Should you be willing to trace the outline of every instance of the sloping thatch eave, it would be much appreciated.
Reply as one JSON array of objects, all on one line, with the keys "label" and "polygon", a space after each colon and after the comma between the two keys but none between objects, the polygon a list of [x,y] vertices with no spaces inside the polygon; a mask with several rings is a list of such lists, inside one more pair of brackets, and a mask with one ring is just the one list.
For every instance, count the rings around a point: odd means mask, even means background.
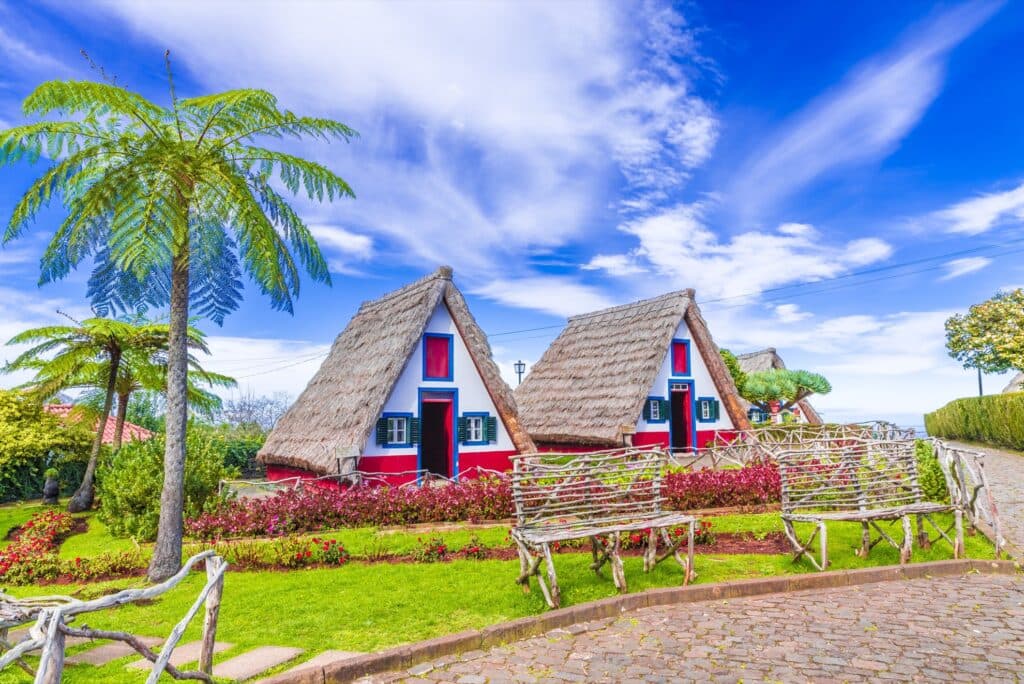
[{"label": "sloping thatch eave", "polygon": [[736,385],[712,337],[705,321],[696,302],[691,300],[691,304],[687,309],[685,319],[691,335],[711,376],[733,425],[736,430],[748,430],[751,426]]}]

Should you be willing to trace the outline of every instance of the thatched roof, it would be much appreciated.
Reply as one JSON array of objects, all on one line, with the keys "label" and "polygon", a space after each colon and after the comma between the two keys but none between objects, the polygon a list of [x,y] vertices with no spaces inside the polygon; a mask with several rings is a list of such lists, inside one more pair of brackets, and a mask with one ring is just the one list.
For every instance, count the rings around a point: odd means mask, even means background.
[{"label": "thatched roof", "polygon": [[422,337],[431,316],[440,302],[445,304],[516,447],[521,451],[533,451],[533,445],[528,434],[520,426],[512,393],[493,360],[487,338],[471,314],[463,297],[452,281],[451,268],[443,267],[436,272],[379,299],[363,303],[348,325],[336,339],[328,356],[297,400],[280,419],[257,456],[262,463],[295,467],[325,474],[338,472],[338,457],[358,455],[369,437],[398,378]]},{"label": "thatched roof", "polygon": [[733,424],[740,428],[748,427],[749,423],[734,384],[694,300],[694,290],[684,290],[626,305],[573,317],[515,392],[521,419],[536,442],[614,446],[622,443],[622,427],[635,425],[667,353],[680,321],[686,319],[693,343],[709,370]]},{"label": "thatched roof", "polygon": [[[737,356],[740,367],[745,373],[752,373],[776,369],[782,369],[787,368],[775,348],[770,347],[760,351],[743,354]],[[822,424],[822,418],[807,400],[803,400],[797,403],[810,424]],[[741,398],[746,410],[753,405]]]},{"label": "thatched roof", "polygon": [[1017,374],[1002,391],[1004,393],[1024,392],[1024,372]]}]

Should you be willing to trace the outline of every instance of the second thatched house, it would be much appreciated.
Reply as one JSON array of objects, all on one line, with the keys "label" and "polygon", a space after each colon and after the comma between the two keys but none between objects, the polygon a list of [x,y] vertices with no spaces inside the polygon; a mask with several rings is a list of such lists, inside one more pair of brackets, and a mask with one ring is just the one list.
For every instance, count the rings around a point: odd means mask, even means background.
[{"label": "second thatched house", "polygon": [[362,306],[334,343],[327,358],[298,399],[277,423],[259,454],[270,479],[340,473],[354,465],[362,472],[377,473],[393,485],[416,480],[425,470],[448,478],[477,469],[508,470],[510,454],[533,450],[533,442],[520,425],[511,390],[502,379],[485,336],[452,281],[451,268],[443,267],[433,274]]},{"label": "second thatched house", "polygon": [[[767,348],[760,351],[743,354],[736,356],[741,369],[744,373],[752,373],[776,369],[785,369],[785,365],[775,348]],[[799,411],[793,411],[794,416],[798,422],[820,425],[824,421],[807,399],[798,402],[796,407]],[[768,417],[761,415],[761,411],[745,400],[741,399],[747,411],[747,415],[755,422],[761,422]]]},{"label": "second thatched house", "polygon": [[545,450],[590,450],[632,444],[640,446],[658,444],[685,452],[702,448],[719,434],[750,427],[735,385],[694,299],[694,290],[685,290],[634,303],[573,317],[514,393],[522,421],[539,447]]}]

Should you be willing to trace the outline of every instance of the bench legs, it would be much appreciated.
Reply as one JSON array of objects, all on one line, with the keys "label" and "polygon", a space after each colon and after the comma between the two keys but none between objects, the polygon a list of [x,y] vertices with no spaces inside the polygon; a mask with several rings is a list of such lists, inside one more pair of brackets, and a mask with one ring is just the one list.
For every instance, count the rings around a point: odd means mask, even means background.
[{"label": "bench legs", "polygon": [[[953,547],[954,553],[954,558],[961,558],[964,554],[963,510],[954,509],[954,523],[944,531],[928,514],[917,515],[918,540],[920,548],[929,548],[933,542],[943,539]],[[939,533],[933,540],[925,528],[924,522],[928,523]],[[954,537],[950,537],[949,532],[955,532]]]},{"label": "bench legs", "polygon": [[[822,571],[828,567],[827,530],[824,521],[817,522],[814,531],[806,542],[801,542],[796,534],[792,521],[783,518],[785,536],[786,535],[794,549],[793,563],[805,556],[817,570]],[[810,550],[816,538],[819,538],[820,562]]]},{"label": "bench legs", "polygon": [[[560,604],[560,594],[555,567],[549,545],[543,544],[535,551],[518,539],[515,539],[519,553],[521,572],[516,582],[522,585],[525,593],[529,593],[529,578],[535,574],[546,603],[551,608],[558,608]],[[546,562],[547,570],[547,583],[541,573],[540,566],[541,562]]]}]

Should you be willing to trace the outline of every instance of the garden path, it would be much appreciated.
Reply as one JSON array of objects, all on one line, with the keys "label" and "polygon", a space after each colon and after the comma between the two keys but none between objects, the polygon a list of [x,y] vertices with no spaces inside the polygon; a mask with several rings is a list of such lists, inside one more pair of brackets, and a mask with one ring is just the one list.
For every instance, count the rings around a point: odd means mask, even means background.
[{"label": "garden path", "polygon": [[955,681],[1016,682],[1024,662],[1024,580],[1017,576],[971,575],[955,578],[911,580],[642,609],[617,618],[584,623],[505,646],[414,667],[408,671],[364,678],[361,682],[455,682],[459,684],[552,681],[646,682],[719,681]]},{"label": "garden path", "polygon": [[1024,455],[994,448],[973,444],[950,442],[958,447],[985,453],[984,469],[995,499],[1004,536],[1012,547],[1006,550],[1021,560],[1024,553]]}]

